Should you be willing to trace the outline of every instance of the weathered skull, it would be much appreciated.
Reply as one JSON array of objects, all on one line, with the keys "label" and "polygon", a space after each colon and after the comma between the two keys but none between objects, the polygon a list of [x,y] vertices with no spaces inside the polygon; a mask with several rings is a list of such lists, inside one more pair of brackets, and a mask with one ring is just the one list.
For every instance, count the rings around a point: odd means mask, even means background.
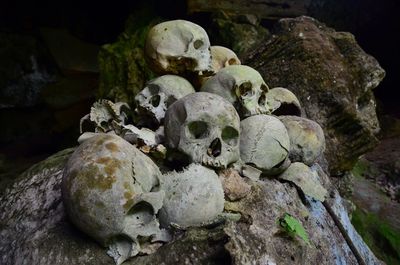
[{"label": "weathered skull", "polygon": [[270,108],[271,113],[278,116],[281,115],[290,115],[301,116],[301,108],[300,103],[296,96],[289,90],[285,88],[280,87],[276,87],[269,90],[266,94],[266,100]]},{"label": "weathered skull", "polygon": [[269,113],[269,108],[266,99],[266,94],[269,89],[262,77],[258,72],[249,66],[241,65],[230,65],[220,70],[216,75],[212,77],[201,87],[201,91],[217,94],[226,99],[234,105],[241,117],[246,117],[258,114],[264,114]]},{"label": "weathered skull", "polygon": [[[212,71],[214,74],[216,73],[221,69],[227,66],[232,65],[240,65],[241,63],[239,59],[235,53],[231,50],[225,47],[221,46],[211,46],[211,65]],[[205,84],[206,81],[212,77],[210,76],[206,76],[202,75],[204,76],[197,76],[197,78],[194,82],[200,87]]]},{"label": "weathered skull", "polygon": [[276,174],[285,169],[291,164],[288,159],[290,144],[289,136],[283,123],[278,119],[272,116],[266,115],[255,115],[241,121],[240,153],[242,161],[248,164],[253,165],[265,173],[270,174]]},{"label": "weathered skull", "polygon": [[[77,227],[95,239],[104,246],[109,246],[118,265],[125,259],[141,252],[138,238],[151,240],[155,240],[162,234],[155,215],[161,207],[164,196],[164,191],[152,192],[153,188],[159,185],[159,178],[161,174],[157,166],[146,156],[133,146],[118,136],[109,134],[97,134],[82,143],[71,156],[65,167],[62,184],[62,193],[65,206],[71,220]],[[119,254],[114,253],[116,250]]]},{"label": "weathered skull", "polygon": [[224,194],[222,186],[217,174],[212,170],[198,164],[191,164],[188,168],[181,172],[172,172],[162,176],[161,183],[161,188],[166,194],[164,204],[159,213],[160,222],[165,228],[172,223],[176,224],[183,228],[191,226],[200,226],[216,219],[218,215],[222,213],[224,206]]},{"label": "weathered skull", "polygon": [[174,75],[165,75],[156,78],[147,83],[146,87],[136,95],[135,99],[136,105],[135,111],[140,120],[138,122],[141,126],[146,126],[150,128],[158,128],[162,123],[164,119],[166,109],[174,102],[178,99],[195,91],[192,85],[184,78]]},{"label": "weathered skull", "polygon": [[225,167],[239,159],[239,141],[240,123],[239,116],[233,106],[224,99],[217,95],[203,92],[198,92],[186,96],[180,99],[170,106],[166,113],[165,120],[165,126],[166,144],[170,147],[178,150],[188,156],[191,161],[218,168]]},{"label": "weathered skull", "polygon": [[221,69],[227,66],[232,65],[240,65],[241,63],[239,59],[235,53],[231,50],[225,47],[221,46],[211,46],[212,69],[215,73],[219,71]]},{"label": "weathered skull", "polygon": [[161,74],[165,74],[169,73],[176,74],[181,74],[187,72],[202,72],[211,70],[210,44],[208,36],[205,30],[198,25],[188,21],[182,20],[173,20],[158,24],[149,31],[146,41],[145,50],[146,59],[151,69],[155,72]]},{"label": "weathered skull", "polygon": [[319,124],[311,120],[304,118],[296,116],[280,116],[279,118],[286,128],[291,141],[290,152],[289,156],[292,162],[302,162],[307,165],[312,165],[318,157],[322,154],[325,149],[325,139],[323,130]]}]

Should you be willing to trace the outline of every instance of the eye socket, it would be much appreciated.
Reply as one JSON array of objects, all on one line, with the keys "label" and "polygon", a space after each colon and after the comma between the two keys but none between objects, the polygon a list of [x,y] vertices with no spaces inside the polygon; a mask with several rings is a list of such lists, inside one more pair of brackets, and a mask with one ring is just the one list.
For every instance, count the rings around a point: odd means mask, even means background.
[{"label": "eye socket", "polygon": [[232,146],[237,145],[239,136],[239,132],[234,128],[230,126],[226,126],[222,131],[221,137],[224,142]]},{"label": "eye socket", "polygon": [[266,84],[262,84],[260,87],[262,91],[267,92],[269,91],[269,89],[267,85]]},{"label": "eye socket", "polygon": [[195,41],[194,41],[193,45],[195,49],[198,49],[202,47],[204,43],[203,42],[202,40],[197,40]]},{"label": "eye socket", "polygon": [[232,58],[228,60],[228,64],[231,65],[237,65],[238,64],[236,59],[234,58]]},{"label": "eye socket", "polygon": [[246,82],[242,83],[239,87],[239,90],[240,96],[251,96],[253,94],[252,87],[252,86],[251,82]]},{"label": "eye socket", "polygon": [[192,138],[196,139],[200,139],[205,138],[208,136],[208,126],[206,122],[202,121],[196,121],[189,123],[187,127],[190,134]]},{"label": "eye socket", "polygon": [[258,102],[258,104],[263,106],[264,104],[265,106],[266,98],[266,97],[264,93],[259,97]]},{"label": "eye socket", "polygon": [[155,107],[159,106],[160,102],[160,98],[161,99],[159,95],[155,95],[151,97],[150,102],[151,103],[153,107]]}]

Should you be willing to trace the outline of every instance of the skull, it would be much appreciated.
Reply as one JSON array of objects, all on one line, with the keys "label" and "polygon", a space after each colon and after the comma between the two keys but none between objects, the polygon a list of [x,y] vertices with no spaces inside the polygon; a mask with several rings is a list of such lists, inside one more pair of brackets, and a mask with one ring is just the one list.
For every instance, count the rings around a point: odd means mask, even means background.
[{"label": "skull", "polygon": [[146,156],[133,146],[118,136],[109,134],[97,134],[82,143],[71,156],[65,167],[62,184],[62,193],[65,206],[71,220],[77,227],[105,246],[109,246],[111,251],[114,247],[120,247],[119,253],[124,252],[123,255],[114,256],[117,265],[125,259],[141,252],[138,238],[150,240],[156,240],[162,233],[155,215],[161,207],[164,196],[164,191],[152,192],[153,188],[159,185],[159,178],[161,174],[157,166]]},{"label": "skull", "polygon": [[240,121],[239,116],[233,106],[227,101],[218,95],[202,92],[198,92],[186,96],[180,99],[170,106],[166,113],[165,122],[165,126],[166,144],[170,147],[175,149],[187,155],[190,161],[218,168],[225,167],[239,159],[239,143]]},{"label": "skull", "polygon": [[147,83],[146,87],[136,95],[135,99],[136,105],[135,111],[138,115],[139,119],[138,124],[142,126],[146,126],[150,128],[158,128],[163,122],[166,109],[174,102],[178,99],[188,94],[196,92],[193,87],[185,78],[174,75],[165,75],[156,78]]},{"label": "skull", "polygon": [[[221,46],[211,46],[211,61],[212,73],[216,73],[221,69],[227,66],[232,65],[240,65],[241,63],[239,59],[235,53],[231,50],[225,47]],[[200,84],[200,88],[209,78],[210,80],[210,76],[198,76],[196,82]]]},{"label": "skull", "polygon": [[322,154],[325,149],[325,139],[323,130],[319,124],[311,120],[305,118],[294,116],[280,116],[279,118],[286,128],[291,142],[290,155],[290,159],[294,162],[302,162],[307,165],[312,165],[318,157]]},{"label": "skull", "polygon": [[240,153],[243,162],[254,166],[264,172],[264,173],[273,175],[281,172],[289,166],[290,162],[288,159],[290,144],[289,136],[283,123],[278,119],[272,116],[262,114],[253,116],[241,121]]},{"label": "skull", "polygon": [[266,94],[266,100],[270,108],[271,113],[278,116],[281,115],[290,115],[301,116],[301,108],[300,103],[296,96],[289,90],[285,88],[280,87],[276,87],[269,90]]},{"label": "skull", "polygon": [[210,44],[208,36],[205,30],[198,25],[188,21],[182,20],[171,20],[155,25],[149,32],[146,40],[145,49],[145,53],[146,59],[151,69],[155,72],[161,74],[173,73],[174,74],[182,74],[186,72],[202,72],[211,71],[211,67]]},{"label": "skull", "polygon": [[191,164],[188,168],[181,172],[172,172],[162,176],[161,187],[166,193],[164,204],[160,211],[159,215],[161,224],[166,227],[172,223],[176,224],[184,228],[191,226],[199,226],[211,222],[216,219],[218,215],[222,213],[224,206],[224,194],[222,186],[217,174],[212,170],[198,164]]},{"label": "skull", "polygon": [[240,65],[241,63],[239,59],[235,53],[231,50],[225,47],[221,46],[211,46],[212,69],[215,73],[219,71],[221,69],[227,66],[232,65]]},{"label": "skull", "polygon": [[269,113],[269,108],[266,99],[266,93],[270,90],[259,73],[251,67],[243,65],[230,65],[220,70],[216,75],[212,77],[201,87],[200,91],[214,93],[219,95],[226,99],[234,105],[240,115],[244,118],[252,115]]}]

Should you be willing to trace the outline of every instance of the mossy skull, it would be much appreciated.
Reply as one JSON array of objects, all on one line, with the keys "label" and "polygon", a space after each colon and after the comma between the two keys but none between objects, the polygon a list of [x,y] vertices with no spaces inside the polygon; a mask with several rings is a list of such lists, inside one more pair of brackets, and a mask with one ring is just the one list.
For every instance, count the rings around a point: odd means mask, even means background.
[{"label": "mossy skull", "polygon": [[62,184],[62,193],[65,206],[71,221],[80,229],[95,239],[104,246],[111,246],[125,242],[129,247],[122,260],[115,259],[118,264],[128,257],[137,255],[141,250],[138,237],[147,238],[157,238],[162,233],[155,215],[161,207],[164,196],[164,191],[152,192],[153,188],[159,184],[159,178],[161,174],[157,166],[146,156],[133,146],[118,136],[106,134],[96,134],[81,144],[72,155],[65,167]]}]

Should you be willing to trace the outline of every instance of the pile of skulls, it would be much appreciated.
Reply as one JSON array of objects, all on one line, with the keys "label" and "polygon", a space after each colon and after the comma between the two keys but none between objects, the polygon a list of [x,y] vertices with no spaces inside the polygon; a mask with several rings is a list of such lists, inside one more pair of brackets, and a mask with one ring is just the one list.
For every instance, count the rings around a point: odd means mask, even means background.
[{"label": "pile of skulls", "polygon": [[109,248],[108,253],[118,264],[135,255],[152,253],[164,243],[173,240],[173,231],[212,223],[223,218],[225,200],[238,200],[249,194],[250,190],[247,180],[257,180],[265,176],[271,176],[292,182],[302,189],[304,193],[322,201],[327,193],[318,183],[317,175],[310,167],[322,153],[325,145],[323,131],[317,123],[302,117],[300,103],[294,94],[285,88],[269,88],[259,73],[250,67],[242,65],[232,50],[218,46],[212,46],[204,29],[193,23],[182,20],[174,20],[155,25],[148,34],[145,47],[146,59],[152,70],[160,76],[148,82],[145,88],[136,95],[132,120],[129,104],[101,100],[94,104],[89,114],[82,118],[80,144],[65,167],[62,185],[63,199],[71,221],[79,228],[104,246]]}]

